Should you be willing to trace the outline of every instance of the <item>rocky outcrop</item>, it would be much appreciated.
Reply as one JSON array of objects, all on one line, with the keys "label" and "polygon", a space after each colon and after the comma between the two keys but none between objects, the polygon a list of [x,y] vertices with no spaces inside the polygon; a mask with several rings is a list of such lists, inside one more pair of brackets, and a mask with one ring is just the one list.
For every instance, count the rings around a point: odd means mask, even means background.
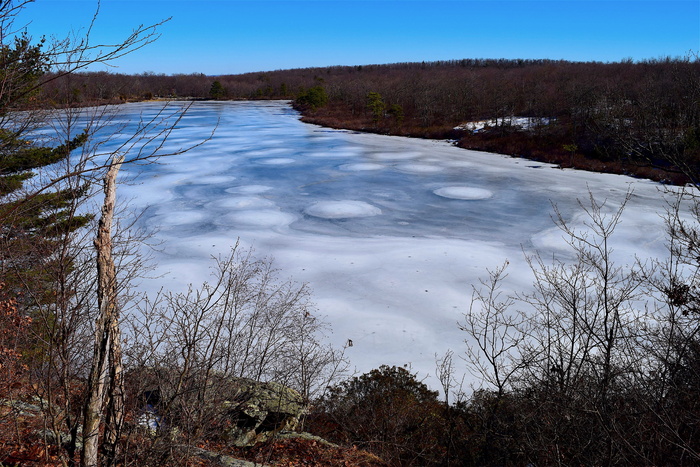
[{"label": "rocky outcrop", "polygon": [[269,440],[281,431],[294,431],[305,408],[304,400],[298,392],[282,384],[274,382],[259,382],[251,379],[234,377],[213,373],[201,377],[195,374],[178,390],[175,379],[165,370],[144,369],[130,376],[138,378],[141,384],[140,403],[142,413],[138,420],[139,425],[153,431],[161,429],[178,430],[189,423],[186,418],[194,407],[194,412],[208,415],[219,431],[216,435],[231,445],[239,447],[250,446]]},{"label": "rocky outcrop", "polygon": [[290,431],[295,429],[305,408],[302,397],[297,391],[275,382],[262,383],[250,380],[237,378],[231,380],[232,397],[230,401],[226,401],[225,405],[233,426],[227,430],[225,435],[231,443],[237,446],[249,446],[266,441],[282,431]]}]

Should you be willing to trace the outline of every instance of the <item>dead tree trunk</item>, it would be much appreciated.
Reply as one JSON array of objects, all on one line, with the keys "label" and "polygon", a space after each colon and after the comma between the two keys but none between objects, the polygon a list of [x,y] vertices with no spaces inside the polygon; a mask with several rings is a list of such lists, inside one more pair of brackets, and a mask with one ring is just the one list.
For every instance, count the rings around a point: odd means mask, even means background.
[{"label": "dead tree trunk", "polygon": [[109,467],[116,463],[117,445],[123,424],[124,414],[124,396],[121,343],[121,335],[119,323],[119,312],[117,310],[110,322],[111,346],[109,357],[109,370],[110,383],[107,395],[107,401],[105,425],[105,432],[102,446],[103,450],[104,466]]},{"label": "dead tree trunk", "polygon": [[84,444],[82,460],[82,467],[97,467],[98,457],[100,422],[106,410],[108,425],[105,431],[104,444],[107,464],[112,464],[117,439],[123,417],[123,399],[121,355],[119,323],[119,312],[116,301],[116,273],[112,253],[112,238],[111,231],[116,195],[116,178],[124,156],[115,156],[104,180],[104,190],[105,196],[98,228],[97,236],[94,243],[97,251],[98,295],[98,313],[95,332],[95,346],[92,367],[87,387],[88,395],[86,402],[83,428]]}]

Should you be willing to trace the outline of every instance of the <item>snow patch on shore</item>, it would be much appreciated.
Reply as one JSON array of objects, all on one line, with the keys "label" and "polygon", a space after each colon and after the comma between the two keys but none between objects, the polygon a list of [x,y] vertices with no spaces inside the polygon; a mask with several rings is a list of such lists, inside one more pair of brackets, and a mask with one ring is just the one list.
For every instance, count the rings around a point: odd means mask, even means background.
[{"label": "snow patch on shore", "polygon": [[546,117],[521,117],[512,116],[506,117],[468,122],[461,124],[453,129],[470,131],[474,133],[482,131],[488,127],[511,126],[523,130],[530,130],[540,126],[545,126],[550,124],[554,120]]}]

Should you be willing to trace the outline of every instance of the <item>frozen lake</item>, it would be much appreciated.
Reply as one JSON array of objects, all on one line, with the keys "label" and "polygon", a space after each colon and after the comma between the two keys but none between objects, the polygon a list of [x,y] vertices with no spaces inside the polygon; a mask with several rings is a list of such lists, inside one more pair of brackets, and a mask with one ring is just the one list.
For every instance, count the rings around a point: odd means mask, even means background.
[{"label": "frozen lake", "polygon": [[[284,102],[196,102],[170,137],[165,148],[175,149],[207,138],[218,121],[218,127],[212,139],[187,153],[162,160],[160,164],[144,167],[137,185],[119,187],[121,197],[139,208],[148,208],[140,223],[158,230],[156,238],[163,242],[156,258],[161,279],[141,283],[144,290],[181,289],[189,282],[199,284],[207,278],[211,255],[226,254],[239,237],[243,245],[253,246],[259,256],[272,256],[282,275],[310,285],[319,311],[333,327],[329,339],[340,347],[351,338],[354,345],[346,350],[354,368],[363,373],[382,364],[407,365],[422,378],[435,373],[435,356],[450,348],[460,355],[464,349],[464,335],[455,325],[470,305],[471,286],[506,259],[511,262],[508,288],[523,291],[533,282],[522,252],[541,251],[544,256],[561,255],[561,238],[550,218],[554,201],[566,218],[576,223],[581,213],[576,197],[586,198],[588,189],[615,208],[630,187],[635,191],[615,237],[618,259],[625,261],[664,254],[663,228],[660,216],[664,203],[657,184],[622,176],[587,173],[514,158],[459,149],[449,143],[330,130],[299,122],[297,113]],[[157,111],[158,104],[143,103],[121,106],[119,118],[126,122]],[[456,360],[459,371],[464,371],[463,361]]]}]

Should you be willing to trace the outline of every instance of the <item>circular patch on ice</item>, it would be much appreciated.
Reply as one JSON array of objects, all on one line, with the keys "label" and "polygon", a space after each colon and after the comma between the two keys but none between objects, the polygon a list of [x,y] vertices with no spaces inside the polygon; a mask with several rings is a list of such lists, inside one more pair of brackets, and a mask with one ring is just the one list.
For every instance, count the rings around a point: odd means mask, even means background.
[{"label": "circular patch on ice", "polygon": [[245,210],[231,213],[215,220],[215,224],[228,226],[232,225],[235,226],[239,225],[251,227],[257,227],[259,228],[287,226],[296,219],[291,214],[269,209],[264,209],[260,210]]},{"label": "circular patch on ice", "polygon": [[381,214],[381,210],[377,207],[361,201],[344,200],[340,201],[322,201],[314,204],[306,209],[305,213],[311,216],[329,219],[339,219],[365,217],[373,216]]},{"label": "circular patch on ice", "polygon": [[268,165],[285,165],[290,164],[295,162],[295,160],[291,158],[272,158],[268,159],[262,159],[257,161],[258,163]]},{"label": "circular patch on ice", "polygon": [[354,163],[352,164],[345,164],[338,167],[342,170],[347,171],[371,171],[380,170],[384,168],[384,166],[380,164],[374,163]]},{"label": "circular patch on ice", "polygon": [[494,193],[488,190],[479,188],[454,186],[456,187],[446,187],[434,190],[434,193],[439,196],[447,198],[465,200],[479,200],[491,198]]},{"label": "circular patch on ice", "polygon": [[416,173],[434,173],[442,171],[442,167],[432,165],[415,163],[413,164],[401,164],[397,166],[398,169],[405,172]]},{"label": "circular patch on ice", "polygon": [[337,150],[321,152],[311,152],[304,154],[308,157],[319,158],[351,158],[359,156],[358,155],[359,152],[347,149],[339,149]]},{"label": "circular patch on ice", "polygon": [[216,208],[242,210],[257,209],[273,207],[275,203],[267,199],[254,196],[238,196],[240,197],[227,198],[221,199],[208,204],[208,206]]}]

